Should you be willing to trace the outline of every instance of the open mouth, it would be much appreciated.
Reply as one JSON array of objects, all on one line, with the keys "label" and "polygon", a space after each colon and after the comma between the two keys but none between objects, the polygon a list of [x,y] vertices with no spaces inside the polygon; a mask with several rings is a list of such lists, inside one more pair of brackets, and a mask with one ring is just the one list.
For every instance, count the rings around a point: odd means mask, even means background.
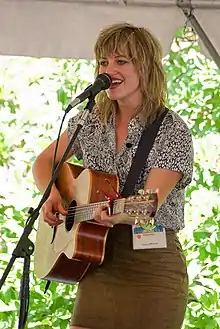
[{"label": "open mouth", "polygon": [[115,89],[116,88],[124,82],[121,80],[115,80],[117,79],[113,80],[112,81],[111,85],[109,89]]}]

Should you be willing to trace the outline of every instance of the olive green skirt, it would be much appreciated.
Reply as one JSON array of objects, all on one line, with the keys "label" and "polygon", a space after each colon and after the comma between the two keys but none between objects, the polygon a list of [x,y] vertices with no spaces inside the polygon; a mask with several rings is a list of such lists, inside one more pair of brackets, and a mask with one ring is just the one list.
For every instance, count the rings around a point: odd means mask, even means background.
[{"label": "olive green skirt", "polygon": [[79,326],[94,329],[180,329],[184,318],[187,303],[188,285],[188,279],[185,258],[179,241],[175,232],[167,229],[167,248],[144,250],[133,250],[132,245],[131,227],[124,225],[117,225],[111,231],[108,237],[106,251],[106,256],[102,265],[94,268],[91,268],[79,285],[71,325]]}]

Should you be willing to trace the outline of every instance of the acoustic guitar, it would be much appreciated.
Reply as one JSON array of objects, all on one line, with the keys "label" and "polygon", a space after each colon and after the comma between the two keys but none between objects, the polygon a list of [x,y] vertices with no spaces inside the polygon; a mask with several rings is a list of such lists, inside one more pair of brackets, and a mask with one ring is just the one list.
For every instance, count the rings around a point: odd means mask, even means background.
[{"label": "acoustic guitar", "polygon": [[45,223],[41,214],[39,219],[35,246],[34,265],[34,269],[35,273],[39,278],[54,281],[66,283],[75,283],[80,281],[86,273],[91,264],[95,264],[99,265],[104,261],[106,241],[108,233],[111,228],[103,226],[93,220],[93,212],[96,207],[105,206],[111,206],[113,214],[122,213],[126,213],[132,216],[147,216],[154,217],[157,207],[157,197],[156,193],[150,193],[133,196],[126,198],[120,198],[118,193],[119,181],[117,176],[85,168],[68,163],[64,163],[61,169],[56,185],[59,190],[68,211],[67,216],[59,215],[63,223],[54,228]]}]

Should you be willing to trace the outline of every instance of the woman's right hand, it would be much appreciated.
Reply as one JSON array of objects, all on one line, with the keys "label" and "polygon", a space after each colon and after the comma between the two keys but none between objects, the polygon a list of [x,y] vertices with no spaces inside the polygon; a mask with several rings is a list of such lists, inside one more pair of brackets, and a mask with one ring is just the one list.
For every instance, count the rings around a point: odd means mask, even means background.
[{"label": "woman's right hand", "polygon": [[44,221],[48,223],[51,226],[56,226],[62,223],[63,221],[59,219],[58,215],[57,214],[59,213],[63,215],[67,215],[68,212],[64,208],[62,204],[62,199],[60,194],[58,190],[53,188],[49,197],[44,204],[42,208],[43,212]]}]

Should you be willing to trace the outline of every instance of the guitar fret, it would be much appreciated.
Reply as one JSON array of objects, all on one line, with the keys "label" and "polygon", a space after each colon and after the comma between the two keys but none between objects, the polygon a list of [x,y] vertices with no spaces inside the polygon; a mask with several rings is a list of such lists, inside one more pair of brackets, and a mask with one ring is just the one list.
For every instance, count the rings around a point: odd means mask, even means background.
[{"label": "guitar fret", "polygon": [[122,213],[124,210],[125,199],[120,199],[120,202],[115,202],[113,209],[113,214]]}]

